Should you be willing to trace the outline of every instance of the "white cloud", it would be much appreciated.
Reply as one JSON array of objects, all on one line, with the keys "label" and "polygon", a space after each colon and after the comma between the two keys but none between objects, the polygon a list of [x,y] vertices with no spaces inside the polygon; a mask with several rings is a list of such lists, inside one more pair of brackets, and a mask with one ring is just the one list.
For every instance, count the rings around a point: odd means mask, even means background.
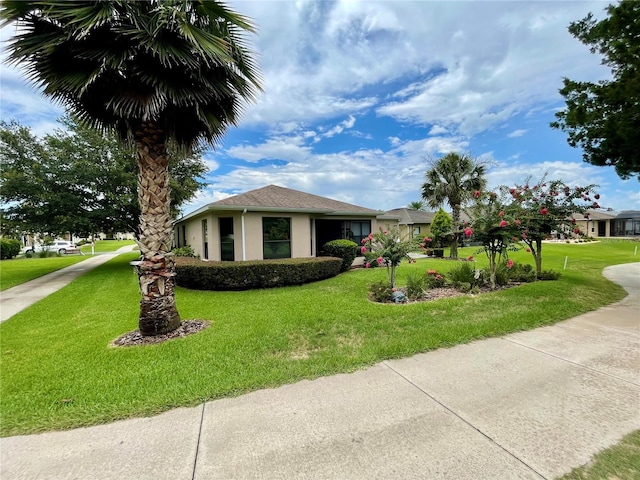
[{"label": "white cloud", "polygon": [[528,133],[528,129],[518,129],[506,135],[509,138],[514,138],[523,136],[527,131]]}]

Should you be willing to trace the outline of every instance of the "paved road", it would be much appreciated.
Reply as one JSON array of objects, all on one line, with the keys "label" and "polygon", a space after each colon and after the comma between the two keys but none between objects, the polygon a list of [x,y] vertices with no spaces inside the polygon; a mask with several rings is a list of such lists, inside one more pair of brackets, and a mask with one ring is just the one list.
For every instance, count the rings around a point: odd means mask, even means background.
[{"label": "paved road", "polygon": [[136,245],[128,245],[113,252],[100,254],[89,257],[85,260],[6,290],[0,292],[0,323],[10,318],[17,313],[63,287],[82,274],[106,262],[121,253],[129,252],[135,249]]},{"label": "paved road", "polygon": [[0,439],[0,479],[169,479],[173,480],[260,479],[551,479],[587,462],[594,453],[617,442],[622,436],[640,427],[640,263],[606,268],[605,275],[625,287],[630,294],[621,302],[548,327],[475,342],[399,360],[386,361],[355,373],[326,377],[175,410],[150,418],[142,418],[74,430]]}]

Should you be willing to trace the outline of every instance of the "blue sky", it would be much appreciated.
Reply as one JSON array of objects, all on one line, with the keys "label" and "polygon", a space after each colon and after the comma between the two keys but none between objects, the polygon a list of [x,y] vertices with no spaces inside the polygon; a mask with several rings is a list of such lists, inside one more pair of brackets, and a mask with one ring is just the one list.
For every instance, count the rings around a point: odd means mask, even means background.
[{"label": "blue sky", "polygon": [[[231,1],[234,9],[254,19],[260,32],[251,39],[264,79],[264,91],[256,104],[247,107],[240,125],[232,129],[205,157],[210,168],[207,187],[182,211],[186,213],[212,201],[273,183],[384,211],[418,200],[428,162],[452,151],[468,153],[489,164],[489,188],[523,182],[529,175],[535,180],[547,171],[549,180],[559,178],[572,185],[598,183],[602,206],[617,210],[640,209],[640,190],[638,180],[621,181],[612,168],[594,167],[582,161],[582,151],[569,147],[564,132],[549,128],[555,112],[565,104],[558,92],[563,77],[590,82],[609,78],[609,70],[567,31],[568,24],[592,12],[600,19],[608,2],[452,1]],[[18,70],[1,65],[0,113],[4,120],[16,119],[40,135],[59,127],[54,120],[63,113],[27,84]],[[0,35],[5,40],[12,32],[5,28]]]}]

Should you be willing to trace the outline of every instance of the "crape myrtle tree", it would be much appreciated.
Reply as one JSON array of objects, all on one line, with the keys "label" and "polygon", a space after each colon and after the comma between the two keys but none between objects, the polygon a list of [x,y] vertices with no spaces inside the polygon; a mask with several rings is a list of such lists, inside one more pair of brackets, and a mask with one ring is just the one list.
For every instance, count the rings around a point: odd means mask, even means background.
[{"label": "crape myrtle tree", "polygon": [[470,209],[471,223],[465,226],[463,232],[466,237],[472,237],[476,241],[482,244],[482,248],[489,261],[489,269],[490,285],[492,289],[496,289],[496,272],[500,263],[507,260],[509,248],[513,247],[519,240],[521,229],[521,221],[518,217],[516,212],[510,210],[502,197],[494,192],[479,192],[475,194],[476,202]]},{"label": "crape myrtle tree", "polygon": [[461,213],[461,208],[471,200],[474,192],[482,190],[486,186],[485,171],[485,166],[466,154],[460,154],[452,152],[430,163],[431,167],[425,174],[425,182],[422,187],[422,197],[432,209],[448,203],[452,211],[452,226],[450,258],[457,258],[457,248],[459,235],[461,231],[460,217]]},{"label": "crape myrtle tree", "polygon": [[24,66],[28,77],[43,89],[45,95],[64,105],[81,121],[103,130],[115,131],[123,141],[133,141],[137,150],[141,261],[137,265],[141,294],[139,328],[143,335],[158,335],[174,330],[182,323],[175,304],[174,287],[175,266],[170,253],[172,232],[167,144],[172,141],[186,150],[203,142],[212,143],[221,137],[227,128],[237,122],[244,102],[253,100],[260,87],[259,74],[246,43],[245,32],[255,32],[252,22],[216,1],[160,0],[117,0],[64,2],[5,0],[0,7],[2,26],[16,22],[16,33],[7,48],[10,62]]},{"label": "crape myrtle tree", "polygon": [[581,214],[585,215],[588,208],[599,208],[598,200],[600,195],[594,191],[595,185],[581,186],[574,187],[567,185],[560,180],[546,181],[544,176],[540,181],[532,185],[528,181],[523,185],[516,185],[510,188],[501,187],[502,192],[509,195],[511,199],[508,209],[510,215],[518,218],[520,223],[519,237],[526,244],[534,259],[536,268],[536,276],[540,278],[542,271],[542,254],[543,240],[547,239],[555,232],[559,233],[568,232],[579,234],[580,230],[576,228],[573,214]]},{"label": "crape myrtle tree", "polygon": [[406,239],[401,237],[399,229],[395,227],[389,227],[385,228],[379,227],[378,231],[370,234],[362,240],[361,253],[366,253],[367,249],[378,255],[377,263],[381,266],[385,265],[387,269],[388,282],[391,288],[395,288],[396,282],[396,270],[403,259],[409,259],[408,253],[419,247],[420,239],[409,236]]},{"label": "crape myrtle tree", "polygon": [[581,20],[570,24],[569,31],[573,36],[589,47],[591,52],[602,55],[602,64],[611,68],[612,79],[595,82],[583,82],[565,78],[563,88],[559,91],[566,101],[566,108],[556,113],[557,121],[550,123],[552,127],[561,129],[568,134],[568,142],[571,146],[582,148],[584,161],[597,166],[614,166],[617,174],[624,179],[635,177],[640,181],[640,150],[637,145],[640,128],[640,40],[640,2],[636,0],[623,0],[618,3],[609,5],[606,9],[608,16],[600,21],[596,21],[591,14]]}]

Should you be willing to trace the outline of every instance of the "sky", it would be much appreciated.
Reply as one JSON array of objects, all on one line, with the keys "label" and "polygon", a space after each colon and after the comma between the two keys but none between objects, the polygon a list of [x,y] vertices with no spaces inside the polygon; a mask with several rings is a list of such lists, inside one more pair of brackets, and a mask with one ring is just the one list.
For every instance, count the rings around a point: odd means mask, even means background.
[{"label": "sky", "polygon": [[[585,82],[610,79],[610,70],[600,64],[601,59],[568,33],[567,26],[591,13],[602,19],[608,2],[596,1],[322,1],[235,1],[227,3],[235,10],[255,20],[259,33],[248,38],[261,70],[264,90],[255,104],[246,106],[241,122],[204,156],[209,169],[206,188],[181,210],[186,214],[210,202],[271,184],[299,190],[378,210],[399,208],[421,199],[421,187],[432,162],[450,152],[466,153],[488,165],[488,188],[525,183],[527,178],[560,179],[571,185],[597,184],[601,207],[619,210],[640,209],[640,183],[635,179],[621,180],[611,167],[596,167],[582,161],[582,150],[568,146],[565,132],[550,128],[555,113],[566,105],[559,92],[564,77]],[[0,115],[3,120],[15,119],[42,136],[61,126],[55,120],[64,113],[29,85],[19,69],[5,66],[3,52],[0,76]],[[3,41],[12,34],[11,27],[0,31]]]}]

